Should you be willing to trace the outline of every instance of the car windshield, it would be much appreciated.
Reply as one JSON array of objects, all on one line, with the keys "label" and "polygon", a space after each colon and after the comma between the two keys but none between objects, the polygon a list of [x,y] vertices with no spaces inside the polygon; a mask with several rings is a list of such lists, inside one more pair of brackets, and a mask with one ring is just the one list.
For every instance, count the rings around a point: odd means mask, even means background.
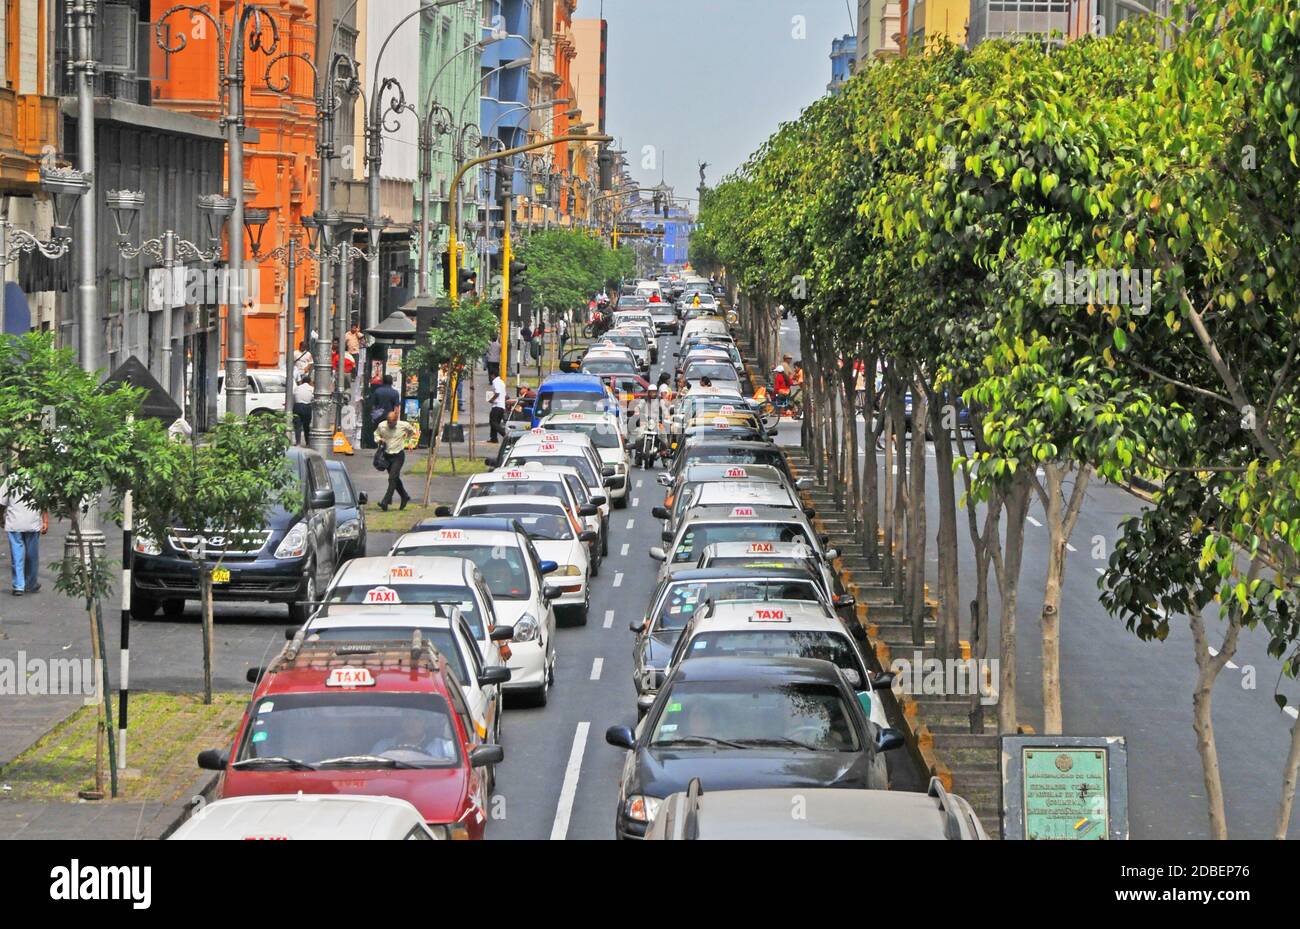
[{"label": "car windshield", "polygon": [[685,371],[685,378],[689,381],[697,381],[704,377],[716,380],[737,381],[738,377],[734,369],[730,364],[707,362],[697,362],[689,364]]},{"label": "car windshield", "polygon": [[610,360],[590,360],[583,363],[581,369],[582,373],[594,375],[635,373],[636,368],[630,361],[612,359]]},{"label": "car windshield", "polygon": [[523,479],[473,483],[466,488],[465,501],[495,496],[536,496],[551,497],[564,500],[565,496],[562,484],[557,480],[546,481],[533,479]]},{"label": "car windshield", "polygon": [[[248,769],[274,767],[278,758],[313,766],[371,768],[415,766],[425,768],[453,767],[461,761],[460,740],[446,700],[436,693],[389,693],[360,688],[336,692],[268,695],[257,701],[234,765]],[[266,759],[261,765],[253,760]]]},{"label": "car windshield", "polygon": [[[412,639],[415,627],[388,627],[376,625],[359,625],[344,627],[309,629],[308,641],[346,641],[387,642],[408,641]],[[436,649],[446,657],[448,663],[462,683],[469,680],[463,658],[454,636],[449,628],[421,628],[419,630],[423,639],[433,644]]]},{"label": "car windshield", "polygon": [[828,684],[779,682],[763,676],[739,681],[684,681],[673,686],[650,730],[652,746],[693,745],[717,745],[719,741],[744,748],[787,747],[794,751],[853,752],[861,749],[850,711],[837,687]]},{"label": "car windshield", "polygon": [[657,630],[680,631],[703,604],[710,601],[716,602],[753,599],[775,599],[820,602],[818,591],[812,581],[789,579],[728,578],[699,581],[677,581],[672,583],[662,600],[655,624]]},{"label": "car windshield", "polygon": [[328,467],[328,471],[332,489],[335,495],[336,506],[356,506],[356,500],[353,494],[351,485],[347,479],[345,472],[342,468]]},{"label": "car windshield", "polygon": [[558,432],[571,432],[588,436],[597,448],[616,449],[620,447],[619,436],[617,429],[612,422],[602,421],[598,422],[554,422],[546,424],[547,428],[552,428]]},{"label": "car windshield", "polygon": [[639,333],[629,333],[620,332],[607,334],[604,339],[619,345],[625,345],[632,348],[637,351],[645,351],[647,348],[647,341],[643,335]]},{"label": "car windshield", "polygon": [[528,599],[531,595],[531,586],[522,549],[508,545],[480,545],[449,543],[437,545],[414,545],[396,550],[393,555],[458,557],[472,561],[480,571],[493,597],[500,599]]},{"label": "car windshield", "polygon": [[865,670],[848,638],[844,634],[813,630],[794,631],[767,628],[750,630],[705,631],[692,638],[687,645],[687,653],[691,658],[706,657],[798,657],[829,661],[843,670],[856,672],[860,681],[865,681]]},{"label": "car windshield", "polygon": [[584,455],[545,455],[531,456],[522,453],[518,455],[512,454],[507,462],[508,467],[519,466],[530,463],[535,462],[543,466],[563,466],[572,467],[576,469],[588,487],[596,487],[601,483],[590,463]]},{"label": "car windshield", "polygon": [[459,516],[489,516],[516,519],[531,539],[542,541],[571,540],[575,537],[568,518],[562,513],[551,509],[530,510],[522,508],[519,503],[505,504],[475,503],[463,507]]},{"label": "car windshield", "polygon": [[757,464],[774,466],[780,468],[783,464],[780,452],[766,449],[729,449],[712,447],[706,448],[686,449],[685,464],[709,463],[742,464]]},{"label": "car windshield", "polygon": [[603,412],[605,408],[605,398],[603,394],[592,391],[568,391],[554,390],[542,392],[535,401],[534,415],[539,418],[557,412]]},{"label": "car windshield", "polygon": [[734,521],[725,523],[694,523],[687,526],[680,537],[672,557],[673,563],[697,562],[703,549],[713,543],[738,541],[755,542],[769,541],[778,542],[801,542],[812,548],[811,540],[800,524],[789,522]]},{"label": "car windshield", "polygon": [[285,393],[285,378],[283,374],[277,373],[259,373],[256,375],[257,383],[263,393]]}]

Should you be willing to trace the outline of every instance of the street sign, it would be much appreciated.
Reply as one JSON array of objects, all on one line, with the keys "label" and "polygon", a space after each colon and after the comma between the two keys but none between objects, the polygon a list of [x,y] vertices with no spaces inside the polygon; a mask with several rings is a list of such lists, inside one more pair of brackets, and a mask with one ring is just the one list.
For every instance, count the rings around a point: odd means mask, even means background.
[{"label": "street sign", "polygon": [[1116,840],[1129,838],[1127,810],[1127,751],[1124,737],[1008,736],[1002,738],[1003,830],[1005,839]]},{"label": "street sign", "polygon": [[146,391],[142,404],[141,415],[159,420],[165,426],[169,426],[182,416],[182,409],[164,389],[139,359],[132,355],[105,380],[105,387],[110,389],[121,384],[127,384]]}]

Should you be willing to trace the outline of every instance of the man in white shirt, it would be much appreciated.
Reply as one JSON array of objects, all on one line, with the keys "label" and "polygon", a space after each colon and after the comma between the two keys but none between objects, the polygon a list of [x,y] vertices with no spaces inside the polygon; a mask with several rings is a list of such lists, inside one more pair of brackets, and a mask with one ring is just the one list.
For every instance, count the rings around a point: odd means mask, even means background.
[{"label": "man in white shirt", "polygon": [[388,460],[387,474],[389,480],[387,490],[379,505],[380,509],[386,511],[391,504],[395,494],[401,497],[400,509],[405,509],[411,498],[401,480],[401,472],[404,466],[407,446],[416,434],[414,426],[410,423],[400,419],[400,408],[394,407],[376,429],[374,435],[376,445],[385,450]]},{"label": "man in white shirt", "polygon": [[10,546],[13,576],[12,595],[17,596],[36,593],[40,590],[39,575],[39,536],[48,531],[48,514],[38,512],[23,498],[10,489],[9,482],[5,481],[0,487],[0,505],[4,510],[4,523]]},{"label": "man in white shirt", "polygon": [[504,381],[499,373],[492,380],[489,400],[491,404],[490,417],[490,442],[498,442],[500,437],[504,438],[507,434],[504,424],[506,416],[507,389]]},{"label": "man in white shirt", "polygon": [[295,441],[306,446],[308,441],[313,409],[314,387],[309,376],[300,380],[294,388],[294,411]]}]

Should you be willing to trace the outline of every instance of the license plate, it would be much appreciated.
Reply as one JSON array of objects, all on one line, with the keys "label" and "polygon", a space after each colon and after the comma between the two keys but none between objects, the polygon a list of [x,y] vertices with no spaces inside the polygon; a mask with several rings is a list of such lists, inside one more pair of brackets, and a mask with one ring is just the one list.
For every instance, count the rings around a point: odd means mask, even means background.
[{"label": "license plate", "polygon": [[223,584],[228,583],[231,579],[231,571],[227,568],[217,568],[213,570],[212,578],[213,584]]}]

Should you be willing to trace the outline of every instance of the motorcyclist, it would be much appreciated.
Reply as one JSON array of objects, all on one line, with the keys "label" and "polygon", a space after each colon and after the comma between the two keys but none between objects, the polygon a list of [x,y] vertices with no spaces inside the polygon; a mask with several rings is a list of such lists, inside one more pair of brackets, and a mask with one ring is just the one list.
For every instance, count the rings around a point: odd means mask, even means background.
[{"label": "motorcyclist", "polygon": [[652,467],[655,459],[661,451],[663,442],[664,424],[668,414],[663,405],[669,401],[660,393],[658,385],[652,385],[648,388],[645,398],[639,403],[638,418],[637,449],[641,466],[647,468]]}]

